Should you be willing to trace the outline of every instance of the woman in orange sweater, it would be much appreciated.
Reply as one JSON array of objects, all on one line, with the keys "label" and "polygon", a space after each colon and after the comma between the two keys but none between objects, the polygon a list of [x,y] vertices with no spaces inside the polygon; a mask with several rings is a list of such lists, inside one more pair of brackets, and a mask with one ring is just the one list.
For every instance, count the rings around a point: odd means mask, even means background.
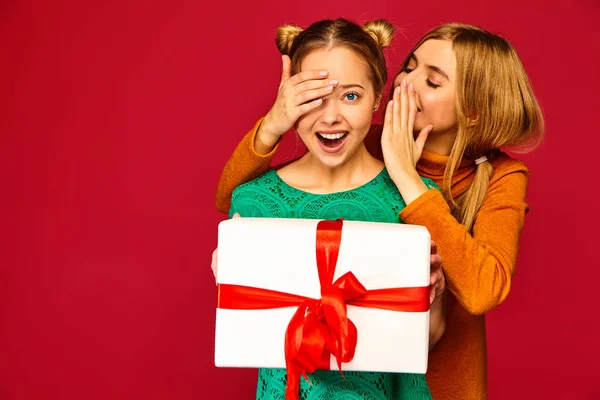
[{"label": "woman in orange sweater", "polygon": [[[369,151],[383,161],[407,205],[399,214],[403,222],[427,226],[441,256],[449,290],[447,301],[447,327],[444,335],[431,352],[427,379],[434,399],[478,400],[487,399],[487,357],[484,314],[500,304],[508,294],[515,269],[520,235],[528,207],[525,201],[528,171],[523,163],[501,152],[501,148],[529,150],[539,143],[543,135],[543,116],[519,57],[507,40],[472,25],[446,24],[432,30],[420,40],[405,60],[394,82],[394,90],[386,109],[384,125],[373,127],[365,141]],[[223,170],[217,194],[217,209],[228,212],[232,192],[235,187],[256,177],[268,169],[280,138],[285,133],[273,116],[282,115],[281,111],[272,109],[241,141]],[[419,176],[433,179],[445,192],[428,190]],[[316,99],[305,110],[318,106]]]}]

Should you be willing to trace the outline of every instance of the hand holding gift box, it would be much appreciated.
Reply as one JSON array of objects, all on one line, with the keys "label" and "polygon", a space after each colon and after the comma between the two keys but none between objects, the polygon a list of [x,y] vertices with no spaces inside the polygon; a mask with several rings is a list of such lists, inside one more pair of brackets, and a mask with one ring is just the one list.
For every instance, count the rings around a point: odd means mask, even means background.
[{"label": "hand holding gift box", "polygon": [[429,233],[423,226],[345,221],[246,218],[224,221],[219,226],[219,265],[217,279],[219,286],[215,347],[215,365],[223,367],[250,367],[287,368],[288,378],[287,398],[297,397],[300,374],[311,373],[316,369],[342,368],[346,370],[425,373],[427,368],[429,321]]}]

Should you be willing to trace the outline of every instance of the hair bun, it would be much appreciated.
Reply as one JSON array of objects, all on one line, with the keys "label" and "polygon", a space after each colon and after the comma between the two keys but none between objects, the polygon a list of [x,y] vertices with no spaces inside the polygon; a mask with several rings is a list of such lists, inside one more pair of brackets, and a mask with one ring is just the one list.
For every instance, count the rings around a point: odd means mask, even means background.
[{"label": "hair bun", "polygon": [[395,26],[388,21],[383,19],[378,19],[380,20],[371,21],[364,23],[363,30],[371,36],[376,42],[380,48],[384,48],[391,44],[395,31]]},{"label": "hair bun", "polygon": [[290,24],[285,24],[287,25],[280,26],[277,31],[276,43],[278,48],[281,53],[288,56],[294,41],[297,37],[303,30],[302,28],[296,25]]}]

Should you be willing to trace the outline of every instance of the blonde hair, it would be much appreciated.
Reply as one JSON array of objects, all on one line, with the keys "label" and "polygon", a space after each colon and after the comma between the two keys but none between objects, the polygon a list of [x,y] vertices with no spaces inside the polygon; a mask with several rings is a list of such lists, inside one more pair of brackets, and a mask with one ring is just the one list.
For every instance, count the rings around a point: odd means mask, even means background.
[{"label": "blonde hair", "polygon": [[453,214],[471,233],[476,215],[482,205],[486,195],[493,169],[489,162],[484,162],[477,165],[474,180],[466,192],[454,199],[451,192],[452,177],[463,158],[474,159],[484,156],[490,157],[496,149],[505,148],[518,152],[526,152],[534,149],[541,142],[544,132],[544,119],[526,72],[516,51],[506,39],[475,26],[455,23],[451,23],[437,27],[425,35],[416,45],[403,63],[401,70],[407,67],[411,55],[427,40],[434,39],[451,41],[456,59],[456,102],[458,126],[456,138],[452,147],[446,167],[442,186],[445,194],[450,200]]},{"label": "blonde hair", "polygon": [[324,48],[345,47],[351,50],[365,62],[376,94],[380,96],[384,89],[387,79],[387,68],[385,58],[382,49],[389,45],[393,38],[395,30],[394,25],[385,20],[379,20],[367,22],[362,27],[345,19],[338,19],[334,20],[323,20],[312,24],[305,30],[296,25],[288,24],[278,28],[276,40],[277,47],[281,53],[290,56],[292,65],[292,74],[297,73],[303,58],[313,50]]}]

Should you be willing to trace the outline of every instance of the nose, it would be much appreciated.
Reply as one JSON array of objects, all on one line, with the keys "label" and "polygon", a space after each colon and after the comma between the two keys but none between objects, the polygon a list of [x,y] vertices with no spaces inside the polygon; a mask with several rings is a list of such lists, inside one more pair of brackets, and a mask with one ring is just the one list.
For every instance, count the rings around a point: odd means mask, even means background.
[{"label": "nose", "polygon": [[[412,83],[415,88],[416,91],[419,92],[420,86],[425,80],[426,78],[422,79],[418,79],[420,75],[419,69],[416,69],[406,74],[405,73],[403,79],[405,79],[407,83],[408,84]],[[401,83],[401,79],[399,83]]]},{"label": "nose", "polygon": [[417,80],[416,78],[418,74],[418,70],[413,70],[409,72],[403,71],[401,72],[395,77],[394,82],[394,88],[400,86],[402,82],[402,80],[406,80],[408,85],[408,83],[413,83],[414,86]]},{"label": "nose", "polygon": [[421,111],[419,99],[419,94],[425,83],[427,77],[422,77],[418,68],[407,73],[406,72],[399,74],[396,78],[394,82],[394,88],[395,88],[401,85],[403,80],[406,80],[407,85],[412,83],[416,92],[417,104],[419,111]]},{"label": "nose", "polygon": [[323,103],[321,107],[322,111],[321,119],[324,124],[331,125],[341,122],[341,115],[339,102],[332,98],[324,98]]}]

